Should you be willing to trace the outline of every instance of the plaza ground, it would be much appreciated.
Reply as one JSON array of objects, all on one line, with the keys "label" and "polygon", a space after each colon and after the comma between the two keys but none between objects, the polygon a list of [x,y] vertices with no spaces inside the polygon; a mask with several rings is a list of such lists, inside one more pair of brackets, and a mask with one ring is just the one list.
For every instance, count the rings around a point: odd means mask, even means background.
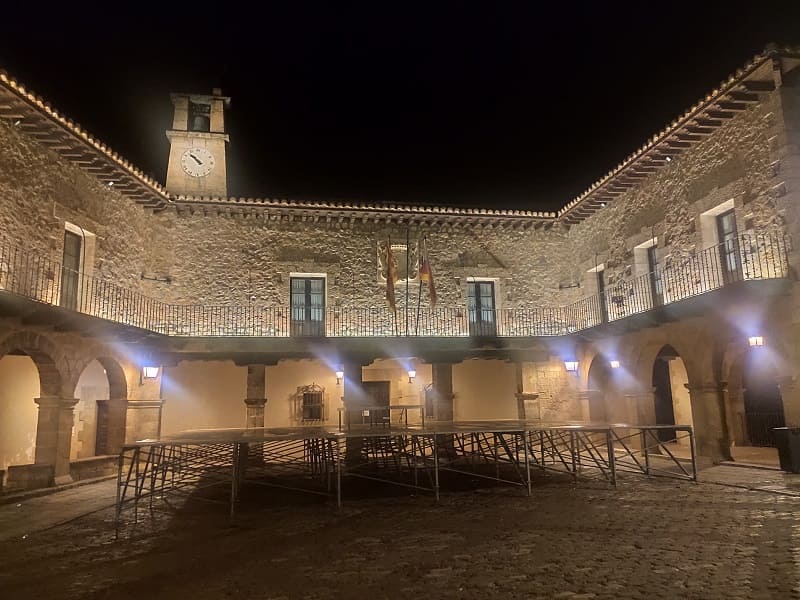
[{"label": "plaza ground", "polygon": [[575,484],[558,476],[539,475],[531,499],[515,488],[490,488],[446,493],[437,505],[429,496],[382,494],[347,499],[342,512],[314,498],[259,491],[244,498],[245,508],[232,523],[221,505],[191,502],[123,527],[120,541],[115,541],[113,523],[114,481],[107,481],[0,506],[0,586],[2,598],[114,598],[273,599],[404,598],[800,598],[800,477],[764,469],[721,466],[702,471],[700,484],[659,479],[625,478],[616,490],[600,481],[585,480]]}]

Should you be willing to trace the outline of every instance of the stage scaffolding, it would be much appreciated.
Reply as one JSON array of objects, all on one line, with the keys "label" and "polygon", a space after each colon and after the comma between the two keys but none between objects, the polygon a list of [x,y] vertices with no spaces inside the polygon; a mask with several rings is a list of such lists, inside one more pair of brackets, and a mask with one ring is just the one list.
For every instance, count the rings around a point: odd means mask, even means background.
[{"label": "stage scaffolding", "polygon": [[[438,501],[444,474],[519,486],[530,496],[535,470],[550,470],[568,474],[575,480],[584,477],[600,478],[616,486],[620,474],[638,474],[696,481],[695,445],[692,427],[676,425],[584,424],[553,424],[520,421],[428,422],[424,426],[340,428],[320,427],[193,430],[155,440],[144,440],[124,447],[119,457],[115,522],[117,532],[130,510],[136,523],[140,511],[171,505],[171,499],[183,496],[226,504],[233,518],[245,486],[264,486],[323,496],[334,500],[341,507],[348,480],[363,479],[430,493]],[[199,490],[222,486],[228,490],[225,499],[204,497]]]}]

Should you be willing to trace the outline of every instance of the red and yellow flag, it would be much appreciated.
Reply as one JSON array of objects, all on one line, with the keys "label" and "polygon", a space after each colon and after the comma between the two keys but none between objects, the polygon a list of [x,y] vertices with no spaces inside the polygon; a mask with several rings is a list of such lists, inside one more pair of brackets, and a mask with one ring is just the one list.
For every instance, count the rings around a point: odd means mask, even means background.
[{"label": "red and yellow flag", "polygon": [[419,273],[420,278],[420,282],[427,282],[429,291],[430,302],[432,307],[435,307],[437,298],[436,295],[434,279],[427,250],[427,243],[425,242],[423,246],[423,250],[421,253]]},{"label": "red and yellow flag", "polygon": [[386,294],[388,305],[393,312],[396,311],[395,292],[395,283],[397,279],[397,270],[391,246],[391,242],[390,239],[387,243],[387,250],[386,254],[387,262],[387,281]]}]

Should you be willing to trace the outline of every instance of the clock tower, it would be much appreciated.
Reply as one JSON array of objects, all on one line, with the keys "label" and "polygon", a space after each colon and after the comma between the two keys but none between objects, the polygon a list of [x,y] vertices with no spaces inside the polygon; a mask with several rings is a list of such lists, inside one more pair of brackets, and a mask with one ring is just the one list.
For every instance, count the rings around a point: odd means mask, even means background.
[{"label": "clock tower", "polygon": [[226,144],[229,140],[224,128],[224,111],[230,104],[230,98],[222,96],[220,89],[215,88],[211,95],[171,94],[171,99],[174,106],[174,116],[172,128],[165,132],[170,142],[170,152],[167,170],[166,187],[169,192],[176,195],[227,197],[226,158]]}]

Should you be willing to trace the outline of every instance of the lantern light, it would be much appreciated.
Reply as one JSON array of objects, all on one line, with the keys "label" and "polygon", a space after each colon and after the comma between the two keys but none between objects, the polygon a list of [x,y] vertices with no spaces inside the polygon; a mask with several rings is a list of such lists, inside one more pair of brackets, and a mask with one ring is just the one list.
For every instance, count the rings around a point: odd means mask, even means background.
[{"label": "lantern light", "polygon": [[618,360],[613,360],[609,361],[610,366],[612,369],[616,369],[620,367],[620,361]]},{"label": "lantern light", "polygon": [[759,347],[764,345],[764,341],[763,336],[752,336],[748,338],[749,346],[754,347]]},{"label": "lantern light", "polygon": [[159,374],[159,366],[142,366],[142,378],[146,380],[150,380],[157,379]]},{"label": "lantern light", "polygon": [[335,372],[335,374],[337,381],[337,385],[341,384],[342,380],[343,380],[344,374],[343,370],[341,368]]},{"label": "lantern light", "polygon": [[564,364],[567,372],[577,372],[578,368],[578,361],[570,360],[566,361],[564,361]]},{"label": "lantern light", "polygon": [[408,371],[409,383],[413,383],[416,376],[416,371],[413,369],[409,369]]}]

